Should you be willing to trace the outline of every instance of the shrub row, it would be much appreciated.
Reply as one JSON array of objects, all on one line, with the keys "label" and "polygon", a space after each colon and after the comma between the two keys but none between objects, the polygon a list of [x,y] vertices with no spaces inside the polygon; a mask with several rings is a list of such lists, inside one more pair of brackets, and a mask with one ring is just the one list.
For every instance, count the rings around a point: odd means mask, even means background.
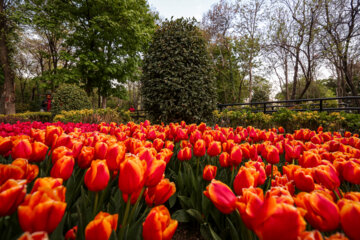
[{"label": "shrub row", "polygon": [[88,109],[68,111],[61,111],[61,113],[55,116],[53,120],[55,122],[60,121],[65,123],[72,122],[92,123],[111,122],[116,122],[118,123],[127,122],[131,119],[129,111],[121,111],[119,112],[114,109],[108,108],[104,109]]},{"label": "shrub row", "polygon": [[345,130],[358,133],[360,128],[360,114],[340,112],[330,112],[332,113],[312,111],[297,112],[286,109],[282,109],[272,114],[265,114],[261,112],[256,113],[242,110],[234,111],[225,110],[221,112],[217,110],[213,112],[213,119],[214,123],[219,123],[219,125],[236,127],[237,126],[248,126],[250,125],[262,129],[266,129],[281,126],[285,128],[288,133],[300,128],[308,128],[314,130],[321,126],[328,131],[343,131]]},{"label": "shrub row", "polygon": [[50,122],[52,119],[52,114],[49,112],[23,112],[25,113],[20,113],[8,115],[5,115],[1,114],[0,117],[0,122],[7,123],[15,123],[18,121],[23,122],[30,121],[32,122],[33,121]]}]

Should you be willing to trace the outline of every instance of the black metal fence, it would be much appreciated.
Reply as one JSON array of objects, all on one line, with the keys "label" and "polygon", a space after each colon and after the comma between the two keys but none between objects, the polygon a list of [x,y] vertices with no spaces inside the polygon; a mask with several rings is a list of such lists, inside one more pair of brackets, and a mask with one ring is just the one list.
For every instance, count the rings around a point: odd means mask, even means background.
[{"label": "black metal fence", "polygon": [[348,96],[344,97],[323,98],[307,99],[286,100],[280,101],[257,102],[247,103],[241,103],[219,104],[217,106],[220,111],[223,111],[224,109],[237,110],[245,109],[253,112],[257,112],[272,113],[277,111],[282,108],[286,108],[290,109],[294,111],[317,111],[321,112],[325,111],[330,112],[336,112],[343,111],[356,113],[360,113],[360,96]]}]

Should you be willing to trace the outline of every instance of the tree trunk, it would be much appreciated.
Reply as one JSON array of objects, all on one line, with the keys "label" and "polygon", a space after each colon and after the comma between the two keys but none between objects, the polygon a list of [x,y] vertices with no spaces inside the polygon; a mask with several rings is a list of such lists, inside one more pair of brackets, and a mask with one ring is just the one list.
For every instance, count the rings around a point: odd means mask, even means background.
[{"label": "tree trunk", "polygon": [[296,52],[296,56],[294,70],[293,82],[293,86],[292,90],[291,99],[296,99],[296,92],[298,76],[299,60],[299,54],[300,50],[297,50]]},{"label": "tree trunk", "polygon": [[14,78],[14,74],[10,66],[9,52],[7,44],[7,35],[6,37],[7,29],[7,25],[6,16],[4,12],[3,5],[4,7],[4,1],[0,0],[0,63],[2,67],[4,75],[4,83],[2,95],[1,97],[4,103],[4,114],[15,114],[15,99]]},{"label": "tree trunk", "polygon": [[252,58],[250,58],[251,60],[249,62],[249,101],[247,102],[251,103],[252,97],[252,65],[251,67],[252,62]]},{"label": "tree trunk", "polygon": [[284,63],[284,67],[285,83],[285,91],[286,91],[285,95],[285,99],[286,101],[289,100],[289,96],[288,81],[288,67],[287,54],[285,54]]},{"label": "tree trunk", "polygon": [[104,110],[107,106],[107,98],[108,97],[104,96],[102,98],[102,107]]}]

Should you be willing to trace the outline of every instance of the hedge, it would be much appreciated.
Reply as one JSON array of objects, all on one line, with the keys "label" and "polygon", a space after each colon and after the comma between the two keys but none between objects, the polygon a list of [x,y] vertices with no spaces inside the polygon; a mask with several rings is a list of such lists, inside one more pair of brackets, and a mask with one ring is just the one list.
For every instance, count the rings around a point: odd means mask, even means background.
[{"label": "hedge", "polygon": [[22,122],[29,121],[33,121],[50,122],[52,119],[52,114],[49,112],[23,112],[25,113],[21,113],[6,115],[0,114],[0,122],[7,123],[14,123],[18,121]]},{"label": "hedge", "polygon": [[122,123],[127,122],[131,120],[130,113],[129,111],[123,111],[119,112],[115,110],[110,108],[105,108],[107,109],[88,109],[68,111],[61,111],[61,113],[55,116],[53,120],[55,122],[60,121],[65,123],[69,122],[73,122],[75,123],[79,122],[86,123],[92,123],[111,122],[115,122],[119,123],[124,122]]},{"label": "hedge", "polygon": [[308,128],[314,130],[321,126],[327,131],[350,131],[356,133],[360,133],[360,114],[341,112],[333,112],[329,113],[325,112],[310,111],[298,112],[287,109],[282,109],[272,114],[265,114],[261,112],[255,113],[254,112],[241,110],[237,111],[232,111],[224,110],[222,113],[217,110],[213,112],[213,122],[223,126],[230,126],[234,127],[239,126],[248,126],[250,125],[261,129],[265,129],[282,126],[288,133],[300,128]]}]

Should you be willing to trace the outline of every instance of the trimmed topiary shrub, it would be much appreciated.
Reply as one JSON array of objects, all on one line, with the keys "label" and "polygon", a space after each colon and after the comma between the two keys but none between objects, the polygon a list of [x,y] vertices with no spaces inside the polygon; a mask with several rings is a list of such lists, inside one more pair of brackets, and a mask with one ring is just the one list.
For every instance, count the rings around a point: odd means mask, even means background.
[{"label": "trimmed topiary shrub", "polygon": [[201,32],[197,26],[195,20],[186,20],[182,18],[170,21],[166,20],[156,32],[152,42],[144,58],[142,85],[141,89],[144,107],[152,121],[159,122],[179,121],[184,120],[190,123],[196,123],[207,120],[212,117],[212,112],[215,108],[216,98],[212,74],[212,70],[206,46],[206,42]]},{"label": "trimmed topiary shrub", "polygon": [[57,89],[53,96],[51,111],[54,116],[62,111],[78,110],[85,109],[89,109],[93,106],[91,106],[91,102],[85,91],[79,87],[75,85],[64,84]]}]

